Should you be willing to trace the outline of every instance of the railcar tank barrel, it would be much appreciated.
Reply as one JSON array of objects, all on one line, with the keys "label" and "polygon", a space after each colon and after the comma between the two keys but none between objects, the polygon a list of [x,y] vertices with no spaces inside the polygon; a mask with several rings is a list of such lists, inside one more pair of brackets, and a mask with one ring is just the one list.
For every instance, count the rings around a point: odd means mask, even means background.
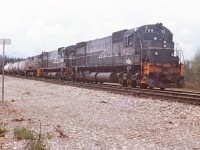
[{"label": "railcar tank barrel", "polygon": [[11,63],[8,67],[8,72],[11,73],[13,72],[12,69],[13,71],[12,67],[13,69],[13,64]]},{"label": "railcar tank barrel", "polygon": [[19,62],[19,71],[23,73],[24,73],[27,68],[28,70],[29,65],[29,61],[27,60]]}]

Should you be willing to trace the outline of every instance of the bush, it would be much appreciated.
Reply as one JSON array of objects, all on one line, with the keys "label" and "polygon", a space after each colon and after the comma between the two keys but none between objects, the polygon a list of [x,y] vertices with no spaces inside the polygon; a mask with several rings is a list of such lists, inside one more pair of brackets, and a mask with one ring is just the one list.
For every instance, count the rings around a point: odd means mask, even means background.
[{"label": "bush", "polygon": [[9,131],[5,128],[1,128],[0,126],[0,137],[4,137],[6,132],[7,132]]},{"label": "bush", "polygon": [[33,136],[32,132],[27,129],[23,127],[21,128],[15,128],[14,131],[14,137],[19,140],[26,139],[26,140],[31,139],[33,139],[34,136]]},{"label": "bush", "polygon": [[200,47],[199,49],[196,53],[193,59],[193,60],[186,62],[188,63],[186,69],[187,67],[186,72],[186,78],[187,76],[186,84],[187,86],[185,87],[189,88],[199,90],[200,86],[200,77],[199,79],[200,75]]},{"label": "bush", "polygon": [[45,145],[43,144],[44,143],[38,140],[33,140],[31,141],[30,142],[30,149],[33,150],[45,150]]},{"label": "bush", "polygon": [[25,139],[26,140],[30,140],[27,145],[30,149],[31,150],[47,150],[51,148],[48,148],[46,144],[44,143],[45,141],[45,139],[52,139],[53,136],[49,133],[47,133],[43,135],[41,134],[41,130],[39,134],[38,134],[34,132],[34,133],[23,127],[21,128],[15,128],[14,131],[14,137],[19,140]]}]

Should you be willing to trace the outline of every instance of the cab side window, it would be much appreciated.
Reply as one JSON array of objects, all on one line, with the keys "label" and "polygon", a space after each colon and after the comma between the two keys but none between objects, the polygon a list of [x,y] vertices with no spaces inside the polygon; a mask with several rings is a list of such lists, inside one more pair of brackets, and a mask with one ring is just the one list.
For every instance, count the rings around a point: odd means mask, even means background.
[{"label": "cab side window", "polygon": [[126,38],[125,36],[125,46],[131,46],[132,44],[132,37],[131,36],[127,36]]}]

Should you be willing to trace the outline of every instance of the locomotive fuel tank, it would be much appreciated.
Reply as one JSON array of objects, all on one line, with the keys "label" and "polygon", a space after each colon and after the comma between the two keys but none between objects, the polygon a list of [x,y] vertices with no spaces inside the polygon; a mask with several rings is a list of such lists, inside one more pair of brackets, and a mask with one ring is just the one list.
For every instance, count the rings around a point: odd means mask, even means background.
[{"label": "locomotive fuel tank", "polygon": [[59,79],[60,78],[60,74],[57,72],[51,72],[50,77],[51,78],[55,79]]},{"label": "locomotive fuel tank", "polygon": [[112,72],[99,72],[96,76],[97,81],[100,82],[117,82],[117,78],[116,74],[115,74]]},{"label": "locomotive fuel tank", "polygon": [[91,82],[97,82],[97,81],[96,77],[98,73],[96,72],[92,72],[88,75],[90,76],[87,76],[87,80]]},{"label": "locomotive fuel tank", "polygon": [[50,72],[48,73],[47,74],[47,78],[51,78],[51,72]]}]

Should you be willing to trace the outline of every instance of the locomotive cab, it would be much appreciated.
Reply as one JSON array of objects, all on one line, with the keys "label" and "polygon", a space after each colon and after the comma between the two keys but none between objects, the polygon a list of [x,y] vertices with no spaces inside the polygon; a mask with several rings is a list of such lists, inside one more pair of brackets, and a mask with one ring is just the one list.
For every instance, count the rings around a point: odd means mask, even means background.
[{"label": "locomotive cab", "polygon": [[181,53],[174,49],[173,35],[172,34],[168,29],[162,26],[162,24],[158,24],[154,25],[146,26],[140,29],[144,31],[143,34],[141,42],[142,43],[141,52],[142,75],[141,83],[142,87],[146,87],[148,86],[151,88],[155,87],[159,87],[160,89],[164,89],[168,87],[183,87],[184,85],[184,72],[183,65],[180,61],[181,55],[180,56]]}]

